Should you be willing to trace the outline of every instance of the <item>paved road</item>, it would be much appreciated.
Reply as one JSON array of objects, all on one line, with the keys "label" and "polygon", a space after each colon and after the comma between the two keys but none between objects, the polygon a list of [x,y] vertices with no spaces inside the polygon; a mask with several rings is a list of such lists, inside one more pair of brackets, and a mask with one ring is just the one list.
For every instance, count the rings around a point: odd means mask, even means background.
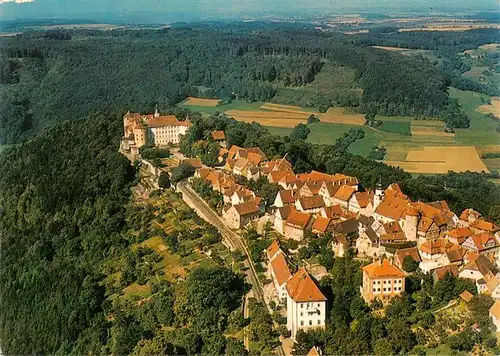
[{"label": "paved road", "polygon": [[245,255],[245,259],[244,263],[247,268],[246,275],[247,280],[252,286],[256,299],[265,302],[262,287],[253,263],[250,257],[250,253],[246,245],[241,236],[226,226],[225,222],[222,219],[203,199],[198,196],[196,192],[190,188],[186,181],[178,183],[177,187],[183,195],[186,194],[191,201],[195,202],[197,206],[209,223],[216,227],[223,237],[225,244],[233,250],[241,250]]}]

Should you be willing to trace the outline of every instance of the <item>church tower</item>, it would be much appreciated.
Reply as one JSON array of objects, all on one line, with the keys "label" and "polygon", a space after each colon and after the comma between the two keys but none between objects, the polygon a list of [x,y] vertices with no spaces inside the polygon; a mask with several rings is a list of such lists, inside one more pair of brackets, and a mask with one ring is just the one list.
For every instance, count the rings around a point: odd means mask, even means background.
[{"label": "church tower", "polygon": [[384,189],[383,191],[381,176],[380,179],[376,186],[375,191],[374,198],[374,202],[373,207],[374,211],[383,199],[384,197]]},{"label": "church tower", "polygon": [[156,104],[155,109],[154,117],[156,118],[160,117],[160,115],[158,109],[158,104]]}]

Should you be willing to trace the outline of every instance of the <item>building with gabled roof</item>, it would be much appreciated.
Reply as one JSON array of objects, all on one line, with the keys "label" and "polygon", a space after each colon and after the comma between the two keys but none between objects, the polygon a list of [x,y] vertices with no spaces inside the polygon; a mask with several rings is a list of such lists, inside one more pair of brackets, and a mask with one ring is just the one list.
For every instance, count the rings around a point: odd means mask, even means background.
[{"label": "building with gabled roof", "polygon": [[358,190],[354,187],[349,185],[343,185],[339,187],[339,188],[335,193],[333,197],[333,204],[337,204],[341,206],[343,208],[347,210],[351,210],[349,208],[349,202],[353,194]]},{"label": "building with gabled roof", "polygon": [[299,211],[311,213],[315,213],[320,211],[325,205],[322,197],[317,195],[313,196],[311,196],[299,197],[295,202],[295,208]]},{"label": "building with gabled roof", "polygon": [[211,136],[214,141],[222,142],[226,140],[225,134],[224,131],[220,130],[216,131],[211,132]]},{"label": "building with gabled roof", "polygon": [[494,275],[497,273],[496,269],[492,262],[484,255],[480,255],[474,259],[465,264],[460,270],[459,275],[460,278],[464,278],[469,279],[476,281],[480,279],[484,279],[487,274],[491,273]]},{"label": "building with gabled roof", "polygon": [[250,201],[235,205],[227,206],[223,208],[222,216],[226,221],[229,226],[234,229],[239,229],[241,228],[250,222],[256,220],[259,216],[260,212],[260,208],[254,199]]},{"label": "building with gabled roof", "polygon": [[464,249],[476,252],[481,255],[485,255],[492,261],[494,261],[498,252],[500,248],[499,242],[495,236],[489,233],[483,233],[477,233],[472,235],[468,238],[465,241],[462,245]]},{"label": "building with gabled roof", "polygon": [[478,219],[469,224],[469,228],[475,233],[477,234],[482,233],[487,233],[494,234],[499,231],[500,231],[500,227],[491,222],[482,219]]},{"label": "building with gabled roof", "polygon": [[287,328],[291,333],[291,337],[295,338],[297,331],[302,329],[306,331],[315,328],[325,328],[326,306],[326,298],[306,270],[302,267],[286,282],[287,296]]},{"label": "building with gabled roof", "polygon": [[466,209],[460,214],[459,223],[461,227],[467,227],[472,223],[477,220],[481,218],[482,216],[480,213],[471,208],[467,208],[469,209]]},{"label": "building with gabled roof", "polygon": [[405,289],[405,273],[391,261],[385,259],[383,260],[378,260],[362,268],[363,272],[363,284],[361,289],[361,293],[365,301],[368,303],[372,302],[374,299],[378,299],[383,302],[387,302],[394,297],[402,294]]},{"label": "building with gabled roof", "polygon": [[373,213],[373,199],[374,195],[373,191],[365,191],[363,192],[355,192],[350,198],[348,206],[349,210],[357,213],[361,213],[362,215],[371,216]]},{"label": "building with gabled roof", "polygon": [[471,229],[467,227],[460,227],[445,232],[444,235],[450,242],[458,245],[462,245],[468,237],[470,237],[473,233]]},{"label": "building with gabled roof", "polygon": [[308,213],[300,212],[295,210],[291,210],[286,221],[285,220],[284,233],[285,237],[289,239],[299,240],[299,241],[303,239],[305,232],[310,229],[312,221],[312,215]]},{"label": "building with gabled roof", "polygon": [[293,207],[294,206],[283,206],[285,207],[280,207],[275,210],[274,213],[274,229],[283,235],[285,234],[285,230],[284,229],[286,220],[287,220],[290,213]]},{"label": "building with gabled roof", "polygon": [[449,274],[454,277],[458,277],[459,275],[459,270],[457,265],[451,264],[453,265],[449,265],[437,268],[432,271],[433,277],[435,282],[443,280],[446,276],[448,274]]},{"label": "building with gabled roof", "polygon": [[268,266],[268,270],[271,276],[276,293],[277,299],[280,304],[286,302],[287,294],[286,283],[290,278],[292,276],[289,268],[285,258],[285,254],[280,250],[279,250],[270,261]]},{"label": "building with gabled roof", "polygon": [[331,206],[327,206],[321,209],[320,213],[322,217],[329,218],[338,221],[340,220],[344,213],[340,205],[335,205]]},{"label": "building with gabled roof", "polygon": [[328,218],[325,218],[319,215],[317,216],[316,216],[312,225],[312,232],[319,235],[323,235],[327,233],[327,232],[331,232],[333,229],[332,223],[332,219]]},{"label": "building with gabled roof", "polygon": [[278,191],[278,192],[275,199],[274,204],[275,207],[281,207],[290,205],[294,205],[299,196],[298,192],[295,190],[286,190],[282,189]]},{"label": "building with gabled roof", "polygon": [[418,250],[416,247],[408,247],[410,248],[399,249],[395,252],[394,259],[394,264],[401,269],[403,269],[403,267],[404,261],[406,257],[409,257],[414,261],[418,263],[422,262],[422,259]]}]

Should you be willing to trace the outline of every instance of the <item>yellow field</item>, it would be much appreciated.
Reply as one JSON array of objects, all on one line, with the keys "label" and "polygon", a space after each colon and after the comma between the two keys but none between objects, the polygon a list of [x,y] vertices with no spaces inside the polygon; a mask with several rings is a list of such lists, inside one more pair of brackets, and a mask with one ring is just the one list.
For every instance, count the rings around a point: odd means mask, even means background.
[{"label": "yellow field", "polygon": [[229,110],[224,113],[239,121],[251,123],[256,122],[264,126],[269,126],[293,128],[300,123],[307,124],[307,118],[312,114],[319,118],[321,122],[340,124],[363,125],[365,121],[363,114],[344,114],[344,108],[338,107],[330,108],[326,113],[322,113],[305,111],[301,108],[296,106],[285,105],[269,103],[266,103],[259,108],[271,111],[257,111],[235,110]]},{"label": "yellow field", "polygon": [[202,106],[213,106],[213,107],[217,106],[220,101],[219,99],[207,99],[191,97],[188,97],[184,103],[185,105]]},{"label": "yellow field", "polygon": [[398,166],[411,173],[423,173],[444,174],[450,171],[461,172],[470,171],[474,172],[489,171],[485,164],[481,160],[475,147],[471,146],[426,146],[421,149],[410,150],[406,157],[406,161],[385,161],[388,165]]},{"label": "yellow field", "polygon": [[393,51],[407,51],[411,49],[406,48],[393,47],[385,46],[372,46],[373,48],[384,49],[382,50]]},{"label": "yellow field", "polygon": [[446,24],[440,25],[436,24],[436,25],[418,27],[410,28],[405,28],[399,29],[399,32],[425,31],[465,31],[475,29],[500,28],[500,25],[496,24],[490,24],[486,25],[482,24],[460,24],[454,25]]},{"label": "yellow field", "polygon": [[500,145],[486,145],[482,146],[476,146],[477,152],[478,150],[479,155],[482,155],[486,153],[495,153],[500,152]]},{"label": "yellow field", "polygon": [[500,118],[500,97],[491,97],[491,105],[485,104],[480,106],[475,110],[481,113],[486,114],[491,113],[497,117]]},{"label": "yellow field", "polygon": [[434,141],[434,137],[445,138],[449,141],[454,139],[455,135],[454,133],[448,133],[444,132],[445,123],[443,121],[431,120],[412,120],[411,129],[411,133],[414,141],[420,142],[428,139]]}]

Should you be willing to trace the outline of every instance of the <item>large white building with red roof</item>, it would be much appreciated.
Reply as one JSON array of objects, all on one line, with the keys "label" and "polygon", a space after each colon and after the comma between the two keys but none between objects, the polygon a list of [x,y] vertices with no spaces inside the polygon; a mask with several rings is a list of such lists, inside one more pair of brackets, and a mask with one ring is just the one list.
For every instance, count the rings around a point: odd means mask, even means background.
[{"label": "large white building with red roof", "polygon": [[122,140],[122,149],[136,153],[141,146],[148,144],[163,146],[170,144],[178,144],[180,141],[180,136],[185,134],[187,130],[191,125],[191,122],[187,120],[183,121],[178,120],[174,115],[160,115],[157,109],[154,114],[143,115],[138,113],[133,113],[127,112],[123,118],[124,136]]},{"label": "large white building with red roof", "polygon": [[297,273],[292,276],[286,283],[287,297],[287,328],[291,333],[291,337],[295,338],[297,331],[302,329],[306,331],[315,328],[325,328],[326,306],[327,300],[311,277],[304,268],[300,268]]}]

